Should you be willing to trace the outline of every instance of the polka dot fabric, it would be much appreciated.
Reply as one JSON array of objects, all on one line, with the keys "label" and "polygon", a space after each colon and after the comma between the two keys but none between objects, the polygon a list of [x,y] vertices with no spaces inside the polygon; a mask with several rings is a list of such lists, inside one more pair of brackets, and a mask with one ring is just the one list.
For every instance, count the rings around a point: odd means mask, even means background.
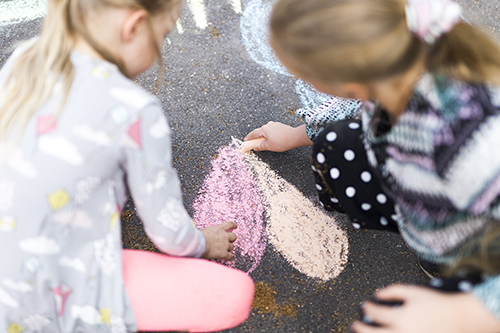
[{"label": "polka dot fabric", "polygon": [[471,292],[474,286],[484,281],[484,279],[481,274],[469,274],[461,276],[457,276],[450,278],[446,278],[436,277],[430,280],[428,286],[435,289],[442,291],[449,292]]},{"label": "polka dot fabric", "polygon": [[322,205],[328,210],[334,210],[348,214],[352,222],[353,227],[357,229],[364,228],[384,230],[398,232],[396,221],[391,217],[395,214],[393,201],[383,191],[373,169],[369,166],[362,140],[362,131],[360,121],[356,119],[337,121],[329,125],[316,137],[312,157],[312,167],[315,177],[316,185]]}]

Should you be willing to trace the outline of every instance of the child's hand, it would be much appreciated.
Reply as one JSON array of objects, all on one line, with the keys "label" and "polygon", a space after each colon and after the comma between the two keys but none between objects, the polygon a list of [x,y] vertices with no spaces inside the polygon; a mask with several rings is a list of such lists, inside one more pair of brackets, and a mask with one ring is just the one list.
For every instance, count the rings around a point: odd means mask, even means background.
[{"label": "child's hand", "polygon": [[470,293],[460,293],[448,294],[423,287],[415,286],[391,286],[376,293],[374,297],[385,301],[394,300],[403,301],[402,305],[395,307],[391,307],[368,302],[363,304],[364,314],[373,322],[378,323],[382,327],[373,327],[358,321],[352,325],[352,330],[357,333],[449,333],[492,333],[500,331],[500,322]]},{"label": "child's hand", "polygon": [[206,248],[205,252],[202,256],[202,258],[209,259],[223,259],[230,260],[234,259],[232,254],[230,253],[233,249],[233,243],[237,238],[236,234],[229,231],[237,228],[237,224],[233,222],[225,222],[225,223],[215,226],[205,228],[201,230],[201,231],[205,238],[206,242]]},{"label": "child's hand", "polygon": [[253,149],[256,151],[260,151],[267,150],[277,152],[282,152],[304,146],[312,145],[312,144],[305,131],[305,125],[296,128],[277,122],[270,122],[265,125],[250,132],[244,139],[246,141],[256,139],[262,137],[266,139],[266,140],[257,145]]}]

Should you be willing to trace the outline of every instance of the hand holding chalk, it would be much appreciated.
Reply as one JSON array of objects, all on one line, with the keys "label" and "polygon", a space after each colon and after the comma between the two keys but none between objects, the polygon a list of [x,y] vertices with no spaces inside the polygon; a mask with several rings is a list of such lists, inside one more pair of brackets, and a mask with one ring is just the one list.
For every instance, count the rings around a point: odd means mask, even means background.
[{"label": "hand holding chalk", "polygon": [[[269,150],[267,151],[282,152],[304,146],[311,146],[312,142],[308,137],[305,130],[305,125],[300,126],[295,128],[278,122],[268,122],[267,124],[250,132],[244,139],[251,148],[244,147],[248,151],[252,149],[259,151]],[[250,143],[258,139],[262,140],[252,145]],[[246,152],[241,148],[241,152]]]},{"label": "hand holding chalk", "polygon": [[240,147],[240,150],[242,153],[246,153],[253,149],[255,146],[266,140],[265,138],[261,137],[259,138],[243,142]]}]

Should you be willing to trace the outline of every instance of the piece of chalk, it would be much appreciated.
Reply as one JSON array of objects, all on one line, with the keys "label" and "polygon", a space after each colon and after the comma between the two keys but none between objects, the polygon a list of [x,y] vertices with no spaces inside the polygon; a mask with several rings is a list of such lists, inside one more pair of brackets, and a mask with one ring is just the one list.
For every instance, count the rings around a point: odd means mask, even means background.
[{"label": "piece of chalk", "polygon": [[240,150],[242,153],[246,153],[253,149],[255,146],[262,142],[266,140],[265,138],[261,137],[262,138],[252,139],[254,140],[245,141],[241,144],[240,149]]}]

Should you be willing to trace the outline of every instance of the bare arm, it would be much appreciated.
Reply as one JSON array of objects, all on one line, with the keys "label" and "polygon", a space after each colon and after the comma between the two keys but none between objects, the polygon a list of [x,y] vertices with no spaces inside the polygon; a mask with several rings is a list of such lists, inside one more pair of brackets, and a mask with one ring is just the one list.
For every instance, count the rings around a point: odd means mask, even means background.
[{"label": "bare arm", "polygon": [[253,148],[256,151],[261,151],[265,150],[277,152],[284,152],[296,148],[306,146],[312,146],[313,142],[308,137],[305,130],[305,125],[300,126],[295,128],[278,122],[270,122],[265,125],[250,132],[243,140],[251,140],[259,138],[265,138],[265,140]]}]

